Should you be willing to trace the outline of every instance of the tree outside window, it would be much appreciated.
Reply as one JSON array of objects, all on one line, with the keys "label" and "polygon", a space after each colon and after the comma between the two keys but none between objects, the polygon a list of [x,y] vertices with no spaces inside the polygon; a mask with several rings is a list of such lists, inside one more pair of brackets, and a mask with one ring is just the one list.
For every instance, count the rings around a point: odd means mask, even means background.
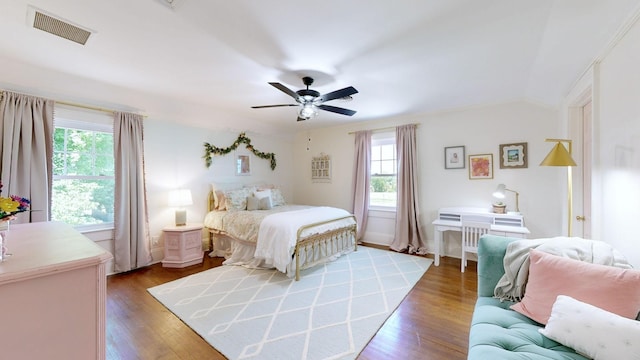
[{"label": "tree outside window", "polygon": [[113,223],[114,215],[114,188],[115,184],[114,173],[113,133],[65,127],[56,127],[54,134],[53,176],[52,197],[52,220],[64,222],[76,226],[80,226]]},{"label": "tree outside window", "polygon": [[396,207],[397,197],[397,167],[395,133],[386,133],[381,135],[376,134],[372,137],[371,158],[370,193],[370,201],[369,205],[375,207]]}]

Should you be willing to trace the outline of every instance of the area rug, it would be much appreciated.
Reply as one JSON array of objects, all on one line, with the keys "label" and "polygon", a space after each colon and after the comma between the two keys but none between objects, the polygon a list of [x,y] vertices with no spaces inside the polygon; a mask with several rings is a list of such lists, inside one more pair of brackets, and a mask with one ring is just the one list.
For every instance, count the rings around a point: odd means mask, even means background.
[{"label": "area rug", "polygon": [[148,289],[151,294],[216,349],[230,359],[355,359],[365,346],[431,265],[431,259],[360,246],[357,251],[341,257],[335,261],[303,271],[298,282],[275,270],[248,269],[240,266],[221,266]]}]

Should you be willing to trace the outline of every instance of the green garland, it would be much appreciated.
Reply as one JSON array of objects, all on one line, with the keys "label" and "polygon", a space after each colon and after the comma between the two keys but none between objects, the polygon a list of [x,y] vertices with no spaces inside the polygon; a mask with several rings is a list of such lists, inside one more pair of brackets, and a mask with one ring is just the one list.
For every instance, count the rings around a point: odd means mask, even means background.
[{"label": "green garland", "polygon": [[270,164],[271,170],[275,170],[276,166],[276,159],[274,153],[267,153],[256,150],[251,144],[251,139],[246,136],[242,131],[232,145],[226,148],[219,148],[208,143],[204,143],[205,151],[204,157],[206,164],[207,168],[209,168],[212,162],[212,155],[225,155],[234,150],[242,143],[246,144],[246,148],[252,152],[256,156],[262,159],[270,160]]}]

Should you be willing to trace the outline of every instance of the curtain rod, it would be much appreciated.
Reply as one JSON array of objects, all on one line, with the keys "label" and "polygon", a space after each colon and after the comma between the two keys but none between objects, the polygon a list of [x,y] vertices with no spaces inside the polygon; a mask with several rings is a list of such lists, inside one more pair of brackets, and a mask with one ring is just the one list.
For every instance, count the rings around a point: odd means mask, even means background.
[{"label": "curtain rod", "polygon": [[[65,105],[91,110],[103,112],[112,114],[116,112],[120,112],[122,110],[116,110],[105,108],[94,106],[87,105],[76,103],[65,101],[53,100],[58,104]],[[147,115],[141,115],[146,119]]]},{"label": "curtain rod", "polygon": [[[76,107],[91,110],[103,112],[112,114],[117,111],[121,111],[120,110],[116,110],[93,106],[70,102],[66,101],[62,101],[53,99],[49,99],[51,100],[58,104]],[[9,90],[2,89],[1,91],[0,89],[0,95],[4,95],[5,91],[11,91]],[[29,96],[42,97],[42,96],[20,93]],[[141,115],[145,118],[147,118],[147,115]],[[19,92],[12,91],[11,92],[17,93]]]},{"label": "curtain rod", "polygon": [[[382,128],[370,129],[368,130],[373,132],[377,131],[390,130],[395,129],[399,126],[412,125],[416,125],[417,128],[420,124],[418,123],[414,123],[412,124],[407,124],[395,126],[386,127]],[[350,131],[352,132],[348,132],[349,135],[354,134],[358,131]]]}]

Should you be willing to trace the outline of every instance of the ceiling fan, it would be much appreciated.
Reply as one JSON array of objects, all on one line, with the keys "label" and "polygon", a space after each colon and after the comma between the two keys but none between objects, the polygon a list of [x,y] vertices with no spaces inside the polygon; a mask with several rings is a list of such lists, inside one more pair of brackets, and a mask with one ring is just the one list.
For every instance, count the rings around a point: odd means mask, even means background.
[{"label": "ceiling fan", "polygon": [[282,104],[274,105],[252,106],[252,108],[267,108],[272,107],[301,106],[298,116],[297,121],[302,121],[310,119],[317,114],[317,109],[328,111],[349,116],[355,115],[356,111],[339,107],[324,104],[325,102],[337,99],[348,98],[352,95],[359,92],[351,86],[321,95],[318,91],[316,91],[308,88],[313,84],[314,79],[310,77],[303,77],[302,80],[307,89],[302,89],[294,92],[282,84],[275,82],[270,82],[269,84],[285,93],[295,99],[296,104]]}]

